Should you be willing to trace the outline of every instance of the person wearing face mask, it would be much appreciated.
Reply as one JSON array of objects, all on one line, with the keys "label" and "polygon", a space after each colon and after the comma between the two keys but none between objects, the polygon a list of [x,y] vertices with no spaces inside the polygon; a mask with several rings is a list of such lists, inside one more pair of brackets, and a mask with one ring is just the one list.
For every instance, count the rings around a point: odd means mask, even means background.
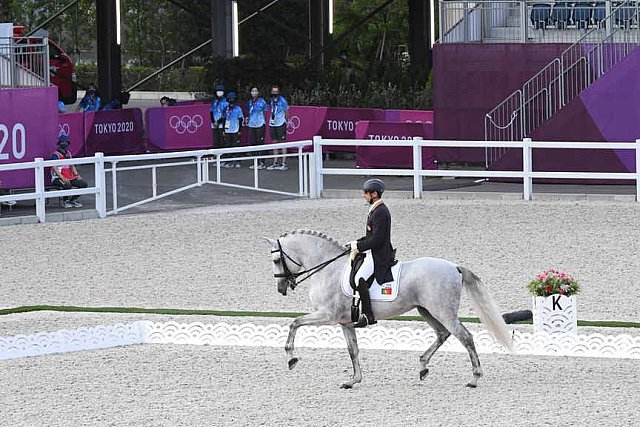
[{"label": "person wearing face mask", "polygon": [[[88,185],[77,172],[75,165],[51,166],[51,181],[52,185],[60,189],[65,190],[76,188],[86,188]],[[52,160],[72,159],[69,149],[70,141],[67,135],[60,135],[58,139],[57,147],[50,159]],[[63,197],[63,208],[70,208],[75,207],[78,208],[83,206],[78,201],[79,196],[75,196],[67,196]]]},{"label": "person wearing face mask", "polygon": [[101,99],[97,90],[94,84],[90,84],[84,96],[76,108],[76,111],[80,111],[87,112],[96,111],[100,110],[101,106]]},{"label": "person wearing face mask", "polygon": [[219,148],[223,147],[224,143],[223,135],[224,131],[224,121],[225,123],[224,113],[228,105],[226,98],[225,100],[224,86],[218,85],[215,89],[215,99],[211,102],[210,111],[211,126],[213,137],[213,148]]},{"label": "person wearing face mask", "polygon": [[[279,87],[274,85],[271,90],[271,96],[269,104],[270,110],[269,128],[270,132],[270,136],[273,143],[281,143],[286,141],[288,114],[289,107],[285,98],[280,95]],[[277,170],[286,171],[288,168],[284,157],[274,157],[274,163],[267,168],[267,170]],[[285,149],[277,149],[273,151],[275,156],[284,155],[286,151]]]},{"label": "person wearing face mask", "polygon": [[[243,122],[243,112],[241,107],[237,103],[237,97],[234,91],[227,94],[227,106],[224,112],[224,116],[225,120],[224,125],[224,143],[225,148],[240,147],[240,133]],[[239,160],[234,162],[224,162],[222,167],[230,167],[241,168],[241,163]],[[230,157],[236,157],[239,155],[230,155]]]},{"label": "person wearing face mask", "polygon": [[[248,113],[249,143],[251,145],[263,145],[264,143],[266,123],[265,120],[265,114],[267,110],[267,102],[261,97],[259,97],[259,91],[257,87],[253,87],[250,92],[251,98],[246,106]],[[266,165],[263,159],[259,159],[257,166],[258,170],[265,169]],[[264,151],[257,151],[253,154],[257,156],[266,154]],[[253,169],[255,165],[251,165],[250,168]]]}]

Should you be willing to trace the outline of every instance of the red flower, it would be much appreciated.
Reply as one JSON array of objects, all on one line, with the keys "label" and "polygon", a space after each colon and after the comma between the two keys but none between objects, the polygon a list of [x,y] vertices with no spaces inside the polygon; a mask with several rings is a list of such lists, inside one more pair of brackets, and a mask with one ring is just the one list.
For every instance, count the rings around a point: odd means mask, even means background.
[{"label": "red flower", "polygon": [[552,285],[548,285],[546,288],[546,291],[550,293],[553,291],[553,287]]}]

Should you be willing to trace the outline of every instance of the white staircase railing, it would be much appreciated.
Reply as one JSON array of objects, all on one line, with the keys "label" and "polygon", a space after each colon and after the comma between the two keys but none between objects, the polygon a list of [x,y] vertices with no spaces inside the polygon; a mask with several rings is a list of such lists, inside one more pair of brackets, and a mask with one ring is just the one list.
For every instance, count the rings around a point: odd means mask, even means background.
[{"label": "white staircase railing", "polygon": [[47,38],[29,38],[25,37],[17,38],[0,37],[0,87],[38,87],[50,85],[49,50]]},{"label": "white staircase railing", "polygon": [[[598,27],[591,30],[552,61],[491,111],[485,115],[485,141],[518,141],[529,136],[537,129],[593,83],[623,59],[640,44],[640,1],[624,1],[612,9]],[[488,167],[503,156],[509,147],[486,148],[486,166]]]}]

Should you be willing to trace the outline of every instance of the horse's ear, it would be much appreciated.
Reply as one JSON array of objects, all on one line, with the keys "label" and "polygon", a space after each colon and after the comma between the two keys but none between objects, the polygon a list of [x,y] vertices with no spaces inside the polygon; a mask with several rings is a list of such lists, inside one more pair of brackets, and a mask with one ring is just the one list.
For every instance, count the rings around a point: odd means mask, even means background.
[{"label": "horse's ear", "polygon": [[266,237],[262,237],[263,240],[267,242],[274,248],[276,248],[277,244],[275,240]]}]

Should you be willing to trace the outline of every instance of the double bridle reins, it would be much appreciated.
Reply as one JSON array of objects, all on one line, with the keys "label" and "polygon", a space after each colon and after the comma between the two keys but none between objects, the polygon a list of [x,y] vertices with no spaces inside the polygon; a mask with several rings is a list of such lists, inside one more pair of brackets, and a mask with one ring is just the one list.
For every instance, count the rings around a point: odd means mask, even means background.
[{"label": "double bridle reins", "polygon": [[[283,249],[279,240],[277,240],[278,245],[278,249],[271,250],[271,253],[279,253],[280,257],[280,263],[282,264],[283,272],[282,274],[274,274],[274,278],[283,278],[287,281],[288,285],[292,290],[300,284],[330,264],[349,253],[351,249],[347,249],[338,255],[311,268],[306,270],[302,270],[296,273],[291,272],[285,260],[285,258],[289,260],[297,266],[303,268],[302,264],[291,258]],[[306,274],[307,275],[297,282],[297,278]]]}]

